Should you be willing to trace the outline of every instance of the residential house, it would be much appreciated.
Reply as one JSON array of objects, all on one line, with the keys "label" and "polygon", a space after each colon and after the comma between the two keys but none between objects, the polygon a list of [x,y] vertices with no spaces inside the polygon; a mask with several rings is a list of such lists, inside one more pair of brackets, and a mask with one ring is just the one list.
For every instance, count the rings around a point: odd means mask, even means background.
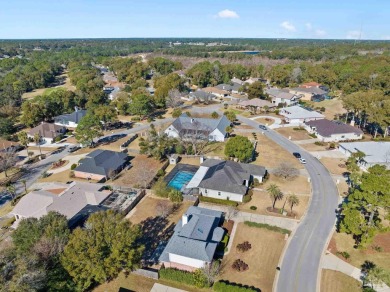
[{"label": "residential house", "polygon": [[107,150],[98,149],[90,153],[84,158],[80,161],[78,166],[74,169],[74,173],[75,177],[100,181],[108,179],[117,174],[126,167],[129,163],[129,156],[122,152],[118,152]]},{"label": "residential house", "polygon": [[39,218],[49,213],[47,212],[54,211],[66,216],[71,227],[76,224],[93,212],[104,210],[102,206],[103,201],[107,199],[112,193],[112,191],[106,189],[100,184],[77,182],[72,182],[70,183],[54,183],[44,184],[40,190],[35,190],[22,197],[12,211],[11,214],[15,216],[16,221],[15,228],[19,224],[20,220],[27,218]]},{"label": "residential house", "polygon": [[217,98],[214,94],[198,89],[198,90],[190,92],[189,95],[189,100],[194,101],[203,102],[207,102],[213,100]]},{"label": "residential house", "polygon": [[189,189],[193,189],[192,193],[198,193],[203,196],[226,200],[230,200],[239,202],[243,202],[244,197],[247,193],[250,185],[255,178],[260,182],[262,182],[267,173],[266,169],[264,167],[251,164],[241,163],[228,160],[206,159],[202,164],[185,188]]},{"label": "residential house", "polygon": [[298,88],[293,88],[289,89],[289,92],[298,96],[303,100],[308,101],[317,101],[315,102],[322,101],[328,99],[327,92],[318,87],[296,87]]},{"label": "residential house", "polygon": [[320,83],[314,82],[308,82],[301,84],[301,86],[299,87],[306,88],[320,88],[322,85]]},{"label": "residential house", "polygon": [[321,119],[315,120],[305,122],[305,126],[306,130],[310,133],[314,133],[318,139],[324,142],[334,142],[350,140],[359,140],[363,138],[363,133],[360,129],[350,125],[345,124],[339,121],[333,121],[325,119]]},{"label": "residential house", "polygon": [[281,104],[281,105],[292,106],[298,104],[300,98],[298,95],[291,93],[288,92],[288,90],[275,88],[268,88],[270,89],[265,89],[265,93],[269,95],[273,104],[277,106]]},{"label": "residential house", "polygon": [[42,123],[35,127],[30,130],[27,134],[28,138],[34,139],[35,134],[39,134],[41,138],[40,144],[49,144],[54,143],[56,138],[61,136],[66,132],[66,128],[63,126],[58,125],[44,122],[42,122]]},{"label": "residential house", "polygon": [[214,95],[219,98],[223,98],[229,95],[229,91],[225,89],[221,89],[216,87],[208,87],[201,89],[206,92]]},{"label": "residential house", "polygon": [[228,91],[230,93],[240,94],[243,92],[240,90],[242,87],[243,86],[237,83],[234,83],[230,84],[220,84],[215,87],[221,90]]},{"label": "residential house", "polygon": [[340,143],[339,146],[339,151],[343,152],[348,158],[354,153],[359,151],[364,153],[365,155],[358,164],[363,170],[367,170],[370,167],[376,165],[374,164],[385,165],[390,170],[390,142],[380,142],[370,141],[368,142],[362,142]]},{"label": "residential house", "polygon": [[284,116],[284,120],[288,123],[293,124],[299,124],[310,121],[314,120],[325,119],[324,115],[321,114],[313,110],[302,108],[304,107],[296,106],[291,106],[289,107],[281,108],[279,114],[283,116]]},{"label": "residential house", "polygon": [[193,271],[197,269],[206,267],[212,263],[219,243],[224,236],[225,230],[219,226],[222,222],[222,212],[199,207],[191,206],[177,223],[174,229],[174,232],[159,258],[159,262],[163,264],[167,268],[174,268],[189,271]]},{"label": "residential house", "polygon": [[257,98],[252,99],[244,100],[238,103],[237,106],[239,108],[243,108],[249,110],[253,110],[256,114],[256,112],[260,111],[266,107],[269,109],[272,109],[276,107],[276,105],[266,100],[264,100]]},{"label": "residential house", "polygon": [[193,118],[183,114],[174,121],[164,132],[170,137],[176,138],[180,137],[184,138],[188,138],[196,136],[197,138],[212,141],[216,141],[223,142],[227,135],[226,128],[232,124],[224,115],[218,119],[206,118]]},{"label": "residential house", "polygon": [[231,80],[232,83],[235,83],[240,85],[241,86],[245,84],[245,81],[241,80],[237,78],[233,77]]},{"label": "residential house", "polygon": [[16,151],[21,148],[21,146],[20,144],[16,142],[10,141],[3,139],[0,138],[0,152],[15,151]]},{"label": "residential house", "polygon": [[58,116],[54,117],[54,124],[56,125],[63,126],[67,128],[76,128],[81,119],[87,114],[87,111],[85,110],[80,110],[76,107],[74,112],[69,114],[65,114]]}]

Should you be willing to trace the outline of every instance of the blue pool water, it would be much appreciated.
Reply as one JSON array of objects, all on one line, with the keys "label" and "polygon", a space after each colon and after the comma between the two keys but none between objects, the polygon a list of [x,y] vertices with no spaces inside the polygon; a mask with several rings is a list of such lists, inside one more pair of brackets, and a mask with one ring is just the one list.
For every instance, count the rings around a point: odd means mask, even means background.
[{"label": "blue pool water", "polygon": [[192,178],[194,175],[194,173],[186,171],[178,171],[168,184],[168,186],[173,188],[177,190],[181,190],[184,185],[188,184],[188,183]]}]

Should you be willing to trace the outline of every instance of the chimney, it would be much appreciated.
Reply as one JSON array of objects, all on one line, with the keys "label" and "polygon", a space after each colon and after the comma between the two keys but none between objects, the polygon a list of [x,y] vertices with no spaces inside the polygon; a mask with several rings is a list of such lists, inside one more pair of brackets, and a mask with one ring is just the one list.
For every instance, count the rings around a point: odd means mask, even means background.
[{"label": "chimney", "polygon": [[195,122],[194,121],[194,118],[191,118],[191,123]]},{"label": "chimney", "polygon": [[205,160],[204,156],[200,156],[200,164],[202,164]]},{"label": "chimney", "polygon": [[355,122],[353,118],[350,123],[351,126],[354,126],[355,124]]},{"label": "chimney", "polygon": [[77,111],[78,113],[78,107],[76,105],[74,108],[76,113]]},{"label": "chimney", "polygon": [[188,215],[187,214],[183,214],[182,217],[182,226],[186,225],[188,222]]}]

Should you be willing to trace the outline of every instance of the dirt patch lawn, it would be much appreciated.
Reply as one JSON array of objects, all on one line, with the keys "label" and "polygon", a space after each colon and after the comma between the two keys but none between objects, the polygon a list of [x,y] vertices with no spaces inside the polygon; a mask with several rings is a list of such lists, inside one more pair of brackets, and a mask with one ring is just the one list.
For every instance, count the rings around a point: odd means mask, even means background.
[{"label": "dirt patch lawn", "polygon": [[324,143],[326,144],[322,146],[321,145],[317,145],[313,142],[314,143],[304,144],[303,144],[298,145],[308,151],[323,151],[328,150],[328,143]]},{"label": "dirt patch lawn", "polygon": [[282,135],[287,138],[291,137],[291,139],[292,141],[303,140],[313,139],[308,133],[306,130],[294,130],[295,127],[282,127],[284,128],[279,128],[275,130]]},{"label": "dirt patch lawn", "polygon": [[328,119],[333,120],[336,115],[339,115],[345,113],[346,111],[343,107],[341,99],[335,98],[334,99],[321,101],[322,102],[309,102],[312,106],[317,107],[325,107],[326,111],[322,114]]},{"label": "dirt patch lawn", "polygon": [[267,126],[269,126],[273,124],[274,122],[274,120],[272,119],[263,118],[259,118],[254,120],[256,121]]},{"label": "dirt patch lawn", "polygon": [[338,175],[342,175],[344,172],[348,172],[347,171],[346,167],[341,167],[338,165],[345,165],[346,160],[345,159],[335,158],[330,158],[324,157],[320,159],[321,163],[328,169],[330,173]]},{"label": "dirt patch lawn", "polygon": [[[244,223],[239,223],[233,241],[232,249],[230,251],[223,259],[222,264],[222,269],[219,278],[228,281],[256,287],[257,288],[261,289],[262,292],[270,292],[272,289],[274,279],[277,265],[285,243],[284,236],[283,234],[263,229],[246,226]],[[247,263],[249,267],[248,271],[240,272],[236,271],[231,268],[232,264],[236,259],[240,259]],[[237,252],[236,245],[245,241],[249,241],[253,247],[249,251],[242,253]]]},{"label": "dirt patch lawn", "polygon": [[131,169],[122,171],[117,179],[113,183],[117,185],[129,187],[146,187],[149,183],[154,177],[157,173],[158,170],[162,168],[164,162],[158,161],[151,157],[147,157],[146,155],[137,155],[131,161],[132,167]]},{"label": "dirt patch lawn", "polygon": [[320,292],[344,292],[346,291],[351,292],[357,292],[362,291],[361,286],[361,282],[340,272],[326,269],[323,269],[321,279],[321,287]]},{"label": "dirt patch lawn", "polygon": [[307,177],[302,175],[297,177],[293,180],[285,180],[274,175],[270,174],[268,180],[263,184],[258,187],[259,188],[266,190],[267,188],[270,184],[274,184],[278,185],[282,192],[285,194],[293,193],[297,195],[308,195],[311,193],[311,189],[310,184]]},{"label": "dirt patch lawn", "polygon": [[[338,255],[337,252],[348,252],[350,255],[348,262],[354,266],[360,268],[361,266],[366,260],[374,262],[378,266],[390,271],[390,232],[388,232],[376,235],[373,242],[367,248],[363,249],[353,249],[354,241],[351,235],[343,233],[339,233],[335,232],[332,237],[332,239],[328,248],[334,254],[338,256],[344,260],[344,258]],[[382,248],[382,251],[377,251],[372,248],[376,246]]]},{"label": "dirt patch lawn", "polygon": [[55,173],[54,173],[49,176],[45,178],[40,178],[39,177],[38,182],[42,183],[45,182],[60,182],[65,183],[69,181],[91,182],[95,182],[96,184],[96,181],[91,180],[89,181],[85,179],[73,177],[70,176],[71,170],[69,169],[61,172]]}]

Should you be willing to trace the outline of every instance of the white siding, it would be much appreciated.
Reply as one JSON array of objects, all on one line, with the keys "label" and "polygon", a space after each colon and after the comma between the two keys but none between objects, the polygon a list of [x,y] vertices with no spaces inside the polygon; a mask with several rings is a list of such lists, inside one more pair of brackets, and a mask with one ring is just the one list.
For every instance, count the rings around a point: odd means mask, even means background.
[{"label": "white siding", "polygon": [[179,136],[178,132],[171,124],[165,131],[165,132],[169,137],[178,138]]},{"label": "white siding", "polygon": [[221,191],[199,188],[199,192],[204,196],[206,197],[210,197],[218,199],[222,199],[226,200],[228,199],[232,201],[241,202],[243,201],[243,195],[239,194]]},{"label": "white siding", "polygon": [[[223,142],[225,138],[225,136],[217,129],[215,129],[211,134],[210,132],[209,138],[209,141],[214,141]],[[212,137],[214,138],[210,139]]]},{"label": "white siding", "polygon": [[190,258],[174,254],[170,253],[169,254],[169,258],[170,262],[189,266],[197,268],[202,268],[205,266],[206,262],[201,260]]}]

